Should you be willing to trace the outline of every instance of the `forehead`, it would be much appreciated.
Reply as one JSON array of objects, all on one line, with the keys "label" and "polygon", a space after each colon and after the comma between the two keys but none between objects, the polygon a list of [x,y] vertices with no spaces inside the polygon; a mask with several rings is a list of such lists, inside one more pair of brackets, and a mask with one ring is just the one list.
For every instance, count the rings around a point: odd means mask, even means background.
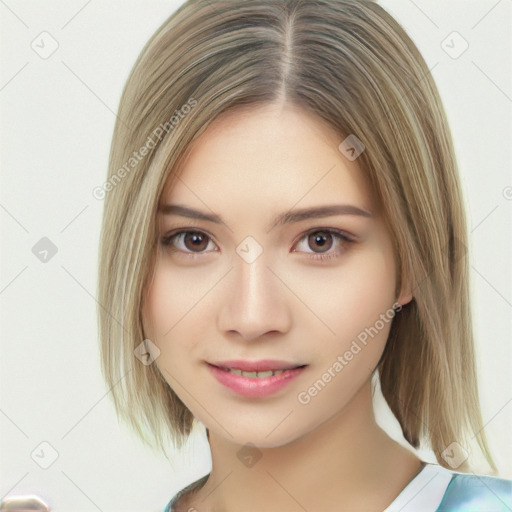
[{"label": "forehead", "polygon": [[185,202],[199,205],[202,201],[209,208],[215,211],[233,207],[241,209],[260,208],[270,209],[275,204],[291,207],[299,202],[301,207],[313,206],[319,203],[351,202],[369,210],[374,211],[373,194],[367,177],[356,161],[349,161],[338,148],[343,138],[325,124],[307,112],[291,106],[270,106],[233,111],[218,117],[194,143],[188,156],[181,166],[179,172],[180,180],[176,180],[172,187],[166,186],[162,199],[166,202]]}]

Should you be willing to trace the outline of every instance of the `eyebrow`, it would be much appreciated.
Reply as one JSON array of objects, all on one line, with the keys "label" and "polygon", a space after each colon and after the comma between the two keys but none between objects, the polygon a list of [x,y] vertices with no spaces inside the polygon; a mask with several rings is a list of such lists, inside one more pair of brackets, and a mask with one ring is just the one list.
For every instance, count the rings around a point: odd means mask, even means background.
[{"label": "eyebrow", "polygon": [[[360,216],[368,218],[374,217],[370,211],[348,204],[334,204],[322,206],[291,210],[277,215],[273,220],[270,229],[290,223],[298,222],[309,219],[326,217],[338,215],[347,215]],[[159,213],[163,215],[176,215],[189,218],[207,221],[219,224],[226,224],[224,220],[217,214],[204,212],[191,208],[175,204],[164,204],[159,209]]]}]

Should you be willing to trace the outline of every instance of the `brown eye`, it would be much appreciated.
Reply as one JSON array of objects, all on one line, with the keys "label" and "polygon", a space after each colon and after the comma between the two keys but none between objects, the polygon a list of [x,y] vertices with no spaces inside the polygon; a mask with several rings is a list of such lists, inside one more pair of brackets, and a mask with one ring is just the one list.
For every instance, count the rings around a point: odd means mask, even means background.
[{"label": "brown eye", "polygon": [[342,256],[356,240],[346,232],[331,228],[318,228],[304,234],[296,245],[293,252],[303,252],[310,258],[314,260],[323,260],[321,261],[334,260]]},{"label": "brown eye", "polygon": [[183,239],[184,244],[186,248],[192,251],[201,251],[205,249],[208,244],[208,240],[207,236],[202,233],[196,232],[187,232]]},{"label": "brown eye", "polygon": [[333,236],[331,233],[324,231],[317,231],[309,234],[308,239],[308,244],[309,248],[316,252],[323,252],[328,251],[332,247],[333,243]]},{"label": "brown eye", "polygon": [[206,250],[211,243],[215,248],[215,245],[208,235],[199,231],[181,231],[162,238],[161,242],[163,246],[168,248],[176,252],[182,252],[186,254],[200,254],[204,252],[211,252]]}]

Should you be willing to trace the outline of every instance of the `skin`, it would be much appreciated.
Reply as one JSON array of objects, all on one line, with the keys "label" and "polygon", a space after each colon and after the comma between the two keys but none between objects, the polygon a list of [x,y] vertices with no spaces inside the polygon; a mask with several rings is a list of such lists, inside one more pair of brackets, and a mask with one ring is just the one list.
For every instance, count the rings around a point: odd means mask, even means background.
[{"label": "skin", "polygon": [[[374,326],[380,315],[390,311],[394,302],[405,305],[413,296],[405,285],[396,297],[395,257],[390,235],[364,172],[356,161],[349,161],[337,148],[343,139],[311,115],[287,104],[274,104],[244,112],[234,111],[217,119],[194,145],[174,187],[166,186],[160,202],[178,204],[221,216],[225,224],[170,215],[159,215],[160,237],[181,230],[199,231],[207,235],[199,247],[176,236],[172,246],[160,246],[152,281],[142,310],[146,335],[160,348],[161,354],[154,362],[183,402],[209,430],[213,472],[200,491],[180,501],[180,510],[243,512],[324,510],[377,511],[385,509],[422,467],[420,459],[389,437],[376,423],[373,411],[370,379],[385,346],[391,325],[390,321],[306,404],[299,402],[298,394],[308,390],[366,328]],[[278,392],[263,398],[249,398],[237,394],[217,381],[204,362],[231,359],[259,360],[269,358],[309,365],[303,373]],[[309,219],[268,229],[273,217],[288,210],[332,204],[349,204],[371,211],[372,217],[341,215]],[[254,238],[264,251],[253,263],[246,263],[235,250],[248,235]],[[341,230],[357,239],[348,244],[328,234],[322,249],[309,234],[329,228]],[[253,443],[252,453],[262,457],[251,468],[242,463],[236,453],[247,443]],[[311,257],[325,252],[336,257],[323,261]]]}]

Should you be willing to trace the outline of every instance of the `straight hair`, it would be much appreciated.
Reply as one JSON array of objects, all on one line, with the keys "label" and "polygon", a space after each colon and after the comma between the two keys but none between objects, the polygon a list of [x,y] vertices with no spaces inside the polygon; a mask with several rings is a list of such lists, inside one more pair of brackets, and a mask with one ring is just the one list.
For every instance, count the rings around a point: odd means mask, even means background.
[{"label": "straight hair", "polygon": [[[192,431],[195,418],[166,381],[155,364],[144,364],[133,354],[146,338],[142,311],[158,251],[157,211],[164,186],[179,179],[179,170],[196,139],[223,113],[253,109],[274,103],[294,105],[311,114],[338,134],[340,143],[353,134],[365,145],[357,161],[369,179],[393,238],[397,275],[397,296],[403,282],[413,283],[413,298],[393,319],[387,343],[377,368],[383,396],[400,425],[405,439],[413,448],[431,448],[440,465],[451,468],[443,454],[454,447],[469,447],[473,438],[493,471],[497,470],[486,441],[479,401],[470,301],[467,222],[452,139],[442,101],[429,70],[417,47],[397,21],[373,0],[252,0],[206,1],[187,0],[158,29],[143,48],[124,86],[113,133],[108,172],[110,187],[105,196],[99,254],[98,291],[98,319],[102,372],[111,392],[117,415],[128,423],[145,443],[167,455],[168,440],[180,449]],[[467,460],[457,470],[471,471]]]}]

